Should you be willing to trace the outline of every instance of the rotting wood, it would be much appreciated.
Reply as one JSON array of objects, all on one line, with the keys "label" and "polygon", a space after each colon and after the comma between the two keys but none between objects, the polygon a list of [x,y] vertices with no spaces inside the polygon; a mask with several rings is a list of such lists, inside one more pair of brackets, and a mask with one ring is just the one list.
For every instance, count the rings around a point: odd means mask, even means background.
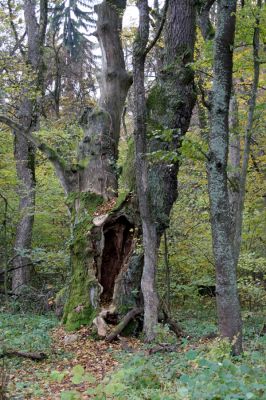
[{"label": "rotting wood", "polygon": [[98,336],[102,337],[106,337],[108,329],[108,326],[103,317],[99,316],[93,320],[93,324],[96,326],[97,330],[97,332]]},{"label": "rotting wood", "polygon": [[131,310],[130,310],[120,322],[106,338],[107,343],[108,342],[110,342],[113,340],[123,331],[130,321],[143,312],[143,308],[135,308]]}]

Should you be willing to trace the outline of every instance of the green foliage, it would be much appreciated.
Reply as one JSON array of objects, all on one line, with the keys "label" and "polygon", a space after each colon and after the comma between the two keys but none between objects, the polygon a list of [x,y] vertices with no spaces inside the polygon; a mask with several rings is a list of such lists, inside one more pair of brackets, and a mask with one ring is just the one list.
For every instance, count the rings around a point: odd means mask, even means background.
[{"label": "green foliage", "polygon": [[61,395],[61,400],[77,400],[81,399],[81,398],[80,394],[76,391],[74,390],[70,390],[72,391],[64,391]]},{"label": "green foliage", "polygon": [[49,331],[56,326],[57,326],[58,322],[54,316],[41,316],[25,314],[24,315],[18,314],[9,314],[1,312],[0,315],[0,349],[6,348],[7,349],[21,349],[24,351],[38,351],[45,352],[50,350],[51,339],[49,335]]},{"label": "green foliage", "polygon": [[55,371],[52,371],[50,376],[51,378],[51,380],[56,382],[61,383],[66,375],[66,373],[64,371],[62,372],[54,370]]},{"label": "green foliage", "polygon": [[92,47],[92,43],[83,32],[88,30],[88,27],[93,27],[95,23],[93,16],[93,10],[92,8],[93,0],[72,0],[68,1],[64,0],[62,1],[57,1],[54,7],[51,21],[52,31],[59,32],[63,28],[62,33],[60,33],[60,38],[67,49],[71,57],[75,59],[80,58],[84,56],[84,52]]},{"label": "green foliage", "polygon": [[135,400],[141,399],[196,400],[202,399],[207,400],[213,399],[217,400],[246,399],[262,399],[266,395],[265,360],[266,345],[265,337],[258,337],[258,328],[259,320],[256,319],[257,332],[249,344],[249,350],[244,353],[242,357],[234,358],[230,356],[230,345],[227,341],[218,339],[206,344],[195,344],[184,341],[177,352],[169,353],[157,353],[148,355],[143,352],[127,355],[123,354],[119,359],[123,365],[110,376],[106,377],[102,383],[95,389],[90,389],[89,393],[93,395],[98,399]]}]

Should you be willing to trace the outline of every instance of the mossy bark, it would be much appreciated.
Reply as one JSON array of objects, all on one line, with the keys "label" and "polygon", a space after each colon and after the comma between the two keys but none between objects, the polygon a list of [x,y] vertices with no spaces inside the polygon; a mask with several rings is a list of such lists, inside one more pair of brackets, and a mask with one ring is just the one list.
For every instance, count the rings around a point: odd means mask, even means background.
[{"label": "mossy bark", "polygon": [[78,328],[82,325],[90,324],[95,316],[98,306],[97,298],[99,297],[100,287],[95,275],[95,257],[94,244],[91,238],[91,231],[93,227],[93,218],[97,207],[101,205],[103,201],[102,197],[92,193],[72,193],[68,198],[68,206],[71,211],[72,225],[71,262],[71,279],[68,299],[64,309],[63,322],[66,326],[66,330],[73,330]]},{"label": "mossy bark", "polygon": [[74,330],[79,328],[83,325],[90,325],[99,312],[101,307],[107,308],[111,306],[119,314],[123,315],[127,310],[140,304],[140,283],[142,260],[141,254],[137,254],[138,240],[138,224],[137,208],[133,197],[122,195],[112,202],[104,203],[102,197],[91,193],[71,194],[70,199],[72,207],[73,237],[71,247],[71,262],[72,266],[71,279],[68,299],[64,311],[63,322],[68,330]]},{"label": "mossy bark", "polygon": [[[120,213],[121,198],[117,198],[117,176],[116,163],[118,155],[118,144],[120,133],[120,123],[125,101],[132,79],[126,71],[121,41],[122,17],[127,1],[105,1],[95,6],[95,10],[98,15],[96,34],[102,53],[102,69],[99,81],[100,85],[100,94],[99,105],[93,109],[87,108],[83,114],[81,122],[84,130],[84,137],[79,146],[78,165],[75,170],[71,169],[72,176],[67,176],[67,194],[71,193],[69,199],[72,218],[72,243],[71,250],[72,268],[69,297],[65,307],[63,321],[69,330],[78,328],[82,325],[91,323],[99,310],[102,295],[106,296],[109,302],[112,296],[116,278],[125,260],[123,252],[129,251],[129,244],[131,224],[127,217]],[[97,209],[105,200],[106,203],[101,210]],[[112,251],[117,253],[117,259],[110,255]],[[111,268],[109,258],[113,263]]]}]

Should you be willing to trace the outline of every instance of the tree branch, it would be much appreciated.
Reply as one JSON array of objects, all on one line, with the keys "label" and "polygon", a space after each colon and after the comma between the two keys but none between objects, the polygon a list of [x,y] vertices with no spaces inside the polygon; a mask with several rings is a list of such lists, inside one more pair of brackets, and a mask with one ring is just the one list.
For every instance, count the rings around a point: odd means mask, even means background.
[{"label": "tree branch", "polygon": [[0,122],[1,122],[9,127],[10,129],[24,131],[24,127],[17,122],[13,120],[9,117],[3,114],[0,114]]},{"label": "tree branch", "polygon": [[198,23],[204,40],[209,40],[214,38],[214,36],[215,32],[209,17],[209,13],[211,8],[215,1],[216,0],[207,0],[205,4],[199,7],[198,8]]},{"label": "tree branch", "polygon": [[12,5],[10,0],[7,1],[8,6],[9,18],[10,25],[13,32],[16,43],[16,45],[15,47],[19,48],[20,52],[24,59],[25,53],[21,45],[22,42],[25,36],[25,34],[24,33],[21,39],[19,39],[17,31],[15,25],[13,21],[14,16],[13,14]]},{"label": "tree branch", "polygon": [[67,195],[71,190],[71,178],[73,178],[73,173],[70,168],[66,168],[65,164],[64,162],[56,151],[44,143],[43,143],[27,129],[26,129],[20,124],[4,114],[0,114],[0,122],[1,122],[8,126],[18,134],[22,135],[29,141],[46,156],[53,165],[56,171],[56,173]]},{"label": "tree branch", "polygon": [[169,4],[169,0],[165,0],[165,6],[164,4],[163,14],[162,18],[161,23],[156,34],[154,38],[147,47],[145,51],[144,52],[144,56],[148,56],[147,55],[155,45],[160,37],[162,31],[166,20],[166,17]]}]

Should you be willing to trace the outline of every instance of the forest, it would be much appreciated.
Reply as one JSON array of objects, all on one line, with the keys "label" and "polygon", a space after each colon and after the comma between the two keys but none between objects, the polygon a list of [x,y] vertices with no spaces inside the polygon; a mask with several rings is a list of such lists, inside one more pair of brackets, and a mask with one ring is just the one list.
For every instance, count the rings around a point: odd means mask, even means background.
[{"label": "forest", "polygon": [[59,400],[97,399],[132,400],[225,400],[266,399],[266,138],[265,134],[266,76],[266,1],[259,0],[0,0],[0,361],[0,400],[44,399]]}]

